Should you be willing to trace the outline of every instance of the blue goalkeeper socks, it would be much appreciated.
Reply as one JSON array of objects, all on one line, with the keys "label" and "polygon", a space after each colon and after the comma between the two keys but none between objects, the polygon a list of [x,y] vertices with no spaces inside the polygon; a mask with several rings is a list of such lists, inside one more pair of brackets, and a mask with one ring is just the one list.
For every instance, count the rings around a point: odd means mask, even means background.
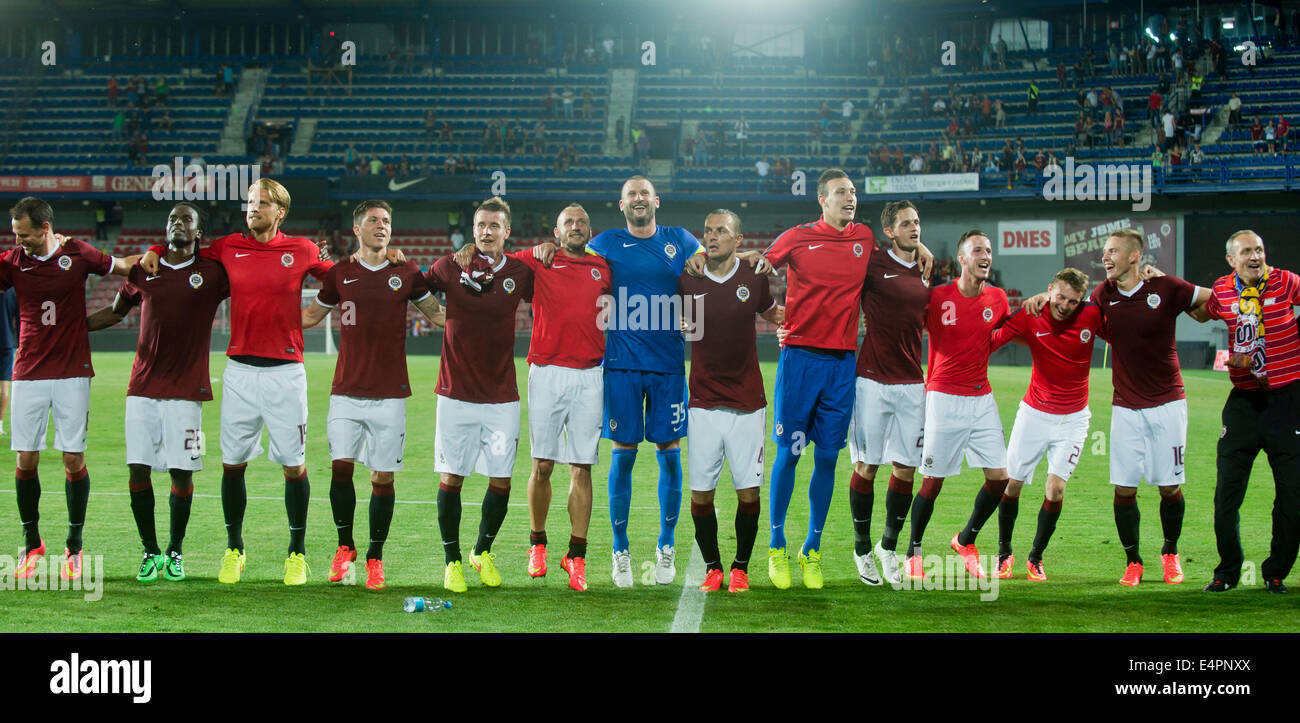
[{"label": "blue goalkeeper socks", "polygon": [[678,449],[657,450],[659,469],[658,493],[660,510],[660,520],[661,526],[657,544],[658,547],[675,546],[675,528],[681,509],[683,475],[681,465],[681,451]]},{"label": "blue goalkeeper socks", "polygon": [[793,491],[797,464],[800,456],[792,453],[788,446],[778,445],[776,457],[773,463],[771,474],[771,495],[772,499],[770,513],[771,528],[770,539],[770,547],[774,549],[786,547],[784,527]]},{"label": "blue goalkeeper socks", "polygon": [[627,534],[627,528],[630,509],[631,483],[632,472],[637,452],[636,448],[626,449],[614,448],[612,452],[608,483],[609,508],[613,534],[613,552],[629,550],[629,542]]},{"label": "blue goalkeeper socks", "polygon": [[835,478],[835,468],[839,455],[839,450],[825,449],[816,445],[813,452],[814,468],[809,487],[810,512],[809,527],[802,552],[805,556],[810,550],[820,550],[821,536],[828,516],[833,494]]}]

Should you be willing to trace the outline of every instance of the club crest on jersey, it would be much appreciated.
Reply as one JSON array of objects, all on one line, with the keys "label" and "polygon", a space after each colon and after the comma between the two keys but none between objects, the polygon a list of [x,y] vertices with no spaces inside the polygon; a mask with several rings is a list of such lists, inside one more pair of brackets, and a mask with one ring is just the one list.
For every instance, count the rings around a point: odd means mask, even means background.
[{"label": "club crest on jersey", "polygon": [[402,279],[398,276],[390,276],[387,283],[391,290],[396,291],[402,288],[403,283]]},{"label": "club crest on jersey", "polygon": [[738,299],[742,302],[746,302],[750,296],[750,292],[746,285],[740,285],[736,290],[736,295]]},{"label": "club crest on jersey", "polygon": [[1239,314],[1240,308],[1239,302],[1235,301],[1231,304],[1231,311],[1234,315]]},{"label": "club crest on jersey", "polygon": [[1226,426],[1222,426],[1221,429],[1220,437],[1221,439],[1225,437],[1226,435],[1227,430]]},{"label": "club crest on jersey", "polygon": [[677,251],[675,247],[670,243],[666,243],[664,248],[664,252],[669,259],[675,258]]},{"label": "club crest on jersey", "polygon": [[287,267],[292,266],[294,262],[294,258],[293,254],[289,253],[282,254],[281,260],[282,266]]},{"label": "club crest on jersey", "polygon": [[1083,329],[1080,333],[1080,341],[1087,344],[1092,337],[1092,332],[1088,329]]},{"label": "club crest on jersey", "polygon": [[610,420],[610,427],[611,431],[612,431],[616,430],[618,425],[616,420],[612,418]]},{"label": "club crest on jersey", "polygon": [[194,273],[189,276],[188,281],[189,285],[194,289],[198,289],[204,284],[204,277],[199,273]]},{"label": "club crest on jersey", "polygon": [[503,286],[504,290],[509,294],[514,292],[516,287],[515,281],[511,278],[504,279]]},{"label": "club crest on jersey", "polygon": [[855,258],[860,258],[863,254],[864,250],[862,244],[858,243],[855,243],[852,248]]},{"label": "club crest on jersey", "polygon": [[601,274],[599,269],[592,268],[590,273],[592,278],[597,281],[601,280]]},{"label": "club crest on jersey", "polygon": [[1147,295],[1147,305],[1152,309],[1157,309],[1161,302],[1160,296],[1156,293],[1152,293]]},{"label": "club crest on jersey", "polygon": [[57,263],[60,269],[65,270],[69,270],[72,264],[71,258],[65,255],[58,258]]},{"label": "club crest on jersey", "polygon": [[985,322],[992,322],[994,314],[992,309],[988,307],[984,307],[982,314],[982,317]]},{"label": "club crest on jersey", "polygon": [[783,435],[783,427],[781,423],[777,422],[775,426],[775,432],[778,437]]}]

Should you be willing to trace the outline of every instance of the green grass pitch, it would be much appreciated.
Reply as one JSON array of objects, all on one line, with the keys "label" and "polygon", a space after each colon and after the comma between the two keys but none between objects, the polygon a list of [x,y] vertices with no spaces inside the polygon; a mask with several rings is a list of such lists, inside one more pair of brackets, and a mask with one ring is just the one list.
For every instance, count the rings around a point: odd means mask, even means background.
[{"label": "green grass pitch", "polygon": [[[410,357],[415,396],[409,401],[405,471],[397,475],[398,504],[385,555],[389,589],[380,593],[329,585],[324,579],[336,541],[328,502],[329,464],[324,425],[334,358],[309,354],[310,423],[307,459],[313,488],[307,543],[312,572],[308,586],[287,589],[281,582],[287,532],[279,468],[263,458],[250,464],[245,535],[249,562],[241,584],[226,587],[214,580],[225,539],[219,497],[218,400],[205,406],[205,428],[210,440],[205,471],[197,473],[194,509],[185,546],[188,581],[143,585],[134,579],[141,552],[129,507],[122,426],[123,396],[133,357],[124,353],[96,353],[87,459],[93,482],[85,536],[86,564],[103,555],[103,598],[89,603],[81,591],[18,590],[0,580],[0,631],[430,631],[663,632],[671,629],[683,598],[682,581],[694,540],[686,493],[677,532],[679,576],[674,586],[642,585],[658,527],[654,447],[644,443],[636,464],[630,533],[637,586],[617,591],[610,580],[610,535],[605,488],[609,456],[607,441],[595,472],[595,502],[589,541],[589,593],[570,592],[558,564],[569,531],[564,503],[568,472],[557,469],[550,521],[551,574],[539,582],[525,575],[528,525],[525,490],[530,463],[525,421],[516,464],[510,510],[495,548],[505,585],[487,590],[467,565],[468,593],[454,597],[454,609],[444,614],[404,614],[400,602],[407,595],[443,596],[432,458],[437,357]],[[1206,371],[1185,372],[1191,420],[1187,453],[1187,512],[1181,547],[1187,582],[1169,586],[1160,579],[1158,497],[1151,488],[1139,492],[1146,579],[1136,590],[1117,585],[1125,561],[1114,530],[1107,460],[1111,389],[1109,370],[1093,370],[1092,423],[1087,449],[1068,488],[1059,528],[1045,556],[1048,583],[1029,583],[1023,577],[1023,559],[1034,532],[1042,482],[1026,489],[1015,537],[1019,577],[1001,583],[996,600],[982,601],[978,590],[901,590],[861,585],[856,576],[845,487],[850,471],[847,448],[841,456],[835,498],[823,541],[826,589],[804,590],[795,564],[793,589],[778,592],[767,580],[765,559],[768,489],[751,572],[752,592],[746,595],[709,594],[698,627],[703,632],[761,631],[1290,631],[1300,619],[1294,596],[1266,596],[1258,585],[1215,596],[1200,592],[1217,560],[1211,526],[1219,411],[1230,387],[1224,375]],[[966,519],[982,475],[969,471],[947,482],[928,531],[926,554],[945,554],[948,540]],[[1247,560],[1257,565],[1268,552],[1273,485],[1262,455],[1241,516]],[[59,455],[51,448],[42,457],[42,532],[52,553],[61,548],[66,523]],[[1027,368],[991,368],[991,379],[1007,434],[1030,373]],[[789,519],[791,546],[796,548],[807,525],[807,484],[812,460],[802,462]],[[485,480],[476,476],[466,481],[461,545],[467,550],[476,533]],[[735,551],[731,520],[736,504],[726,471],[717,499],[724,561]],[[11,483],[0,490],[0,529],[16,550],[21,539]],[[168,480],[155,473],[159,538],[166,542]],[[357,539],[366,539],[367,474],[358,468]],[[880,534],[885,473],[879,475],[872,533]],[[996,550],[996,516],[980,537],[985,553]],[[212,375],[219,378],[226,358],[213,354]],[[776,363],[764,363],[770,398]],[[526,366],[518,360],[518,380],[526,381]]]}]

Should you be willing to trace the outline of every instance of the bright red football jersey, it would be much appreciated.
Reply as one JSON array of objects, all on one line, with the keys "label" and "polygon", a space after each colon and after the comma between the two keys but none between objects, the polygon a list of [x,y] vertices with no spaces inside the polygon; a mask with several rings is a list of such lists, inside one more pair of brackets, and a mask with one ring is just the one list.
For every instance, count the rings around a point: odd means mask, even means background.
[{"label": "bright red football jersey", "polygon": [[600,365],[605,353],[605,336],[598,322],[602,296],[610,294],[612,278],[607,261],[591,253],[577,259],[558,252],[548,268],[533,257],[531,248],[508,255],[521,261],[534,272],[532,308],[534,319],[527,361],[531,364],[561,366],[579,369],[587,369]]},{"label": "bright red football jersey", "polygon": [[985,284],[974,297],[964,297],[955,281],[932,289],[926,319],[929,332],[928,375],[926,389],[954,395],[979,396],[990,392],[987,370],[993,331],[1009,317],[1009,306],[1006,294],[1002,289]]},{"label": "bright red football jersey", "polygon": [[1033,362],[1030,385],[1022,400],[1034,409],[1051,414],[1069,414],[1086,408],[1088,403],[1089,373],[1096,336],[1102,332],[1103,320],[1099,307],[1091,303],[1084,303],[1065,321],[1057,321],[1046,307],[1037,318],[1020,309],[992,334],[992,351],[1017,338],[1023,339],[1031,351]]},{"label": "bright red football jersey", "polygon": [[857,349],[860,298],[875,237],[868,226],[850,222],[842,232],[822,220],[789,229],[778,237],[763,254],[776,269],[788,265],[785,310],[786,345],[850,351]]}]

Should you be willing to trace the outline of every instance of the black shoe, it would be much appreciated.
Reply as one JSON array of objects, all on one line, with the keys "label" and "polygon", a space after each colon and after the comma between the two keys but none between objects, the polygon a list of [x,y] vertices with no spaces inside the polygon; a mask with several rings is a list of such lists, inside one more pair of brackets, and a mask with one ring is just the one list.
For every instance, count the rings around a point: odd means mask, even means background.
[{"label": "black shoe", "polygon": [[1205,591],[1214,593],[1225,592],[1235,587],[1235,583],[1229,583],[1216,578],[1202,589]]},{"label": "black shoe", "polygon": [[1282,579],[1278,578],[1274,578],[1265,580],[1265,590],[1270,593],[1279,594],[1286,594],[1288,589]]}]

